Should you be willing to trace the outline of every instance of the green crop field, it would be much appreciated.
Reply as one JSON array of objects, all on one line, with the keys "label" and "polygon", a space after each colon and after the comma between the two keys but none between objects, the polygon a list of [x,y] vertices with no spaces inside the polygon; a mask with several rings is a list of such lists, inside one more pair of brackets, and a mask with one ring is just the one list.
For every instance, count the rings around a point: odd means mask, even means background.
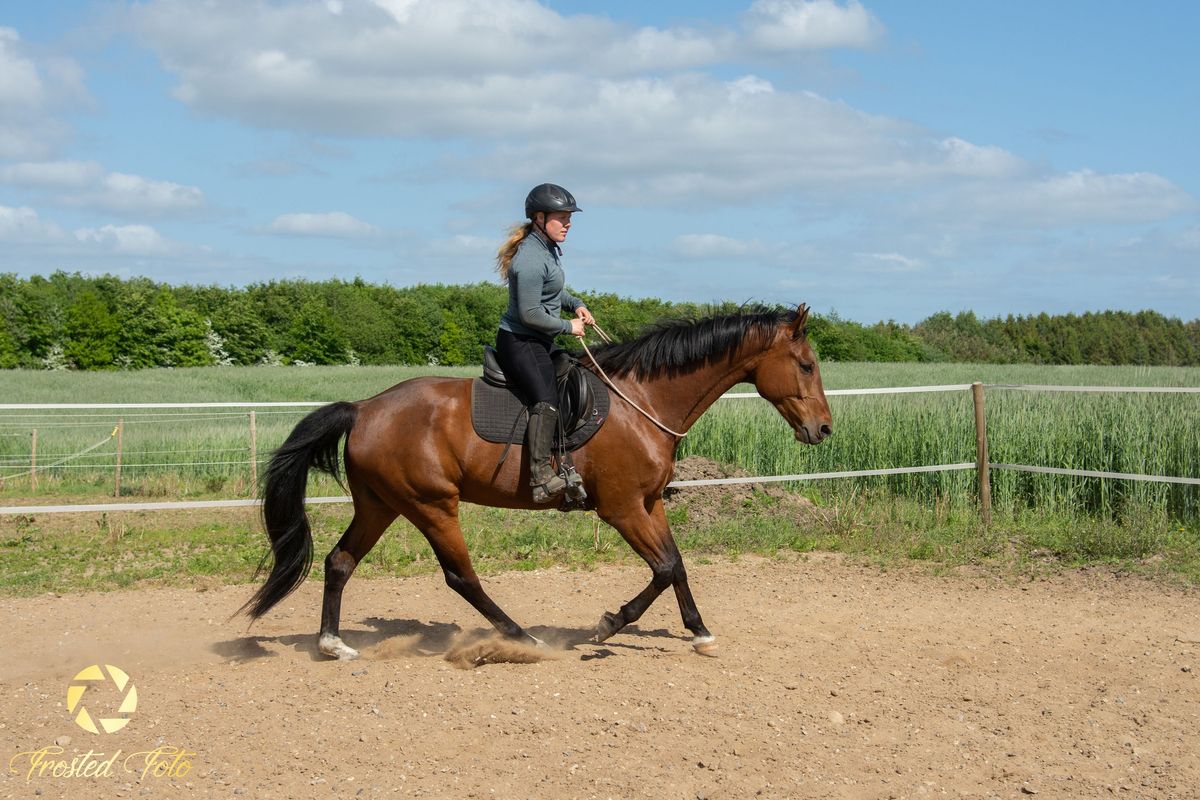
[{"label": "green crop field", "polygon": [[[816,500],[819,512],[803,518],[781,512],[771,497],[760,495],[717,519],[691,518],[685,504],[668,511],[681,548],[692,553],[841,551],[880,562],[915,558],[935,565],[994,564],[1021,572],[1059,565],[1102,563],[1200,583],[1200,487],[993,471],[994,525],[983,527],[976,512],[975,472],[969,471],[814,481],[786,486]],[[117,442],[112,430],[121,422],[121,497],[134,500],[252,497],[250,415],[243,409],[126,409],[77,411],[1,410],[0,424],[0,506],[105,501],[114,497]],[[265,541],[251,511],[0,516],[0,593],[121,587],[144,581],[178,583],[200,576],[235,582],[248,580]],[[970,393],[948,393],[830,397],[835,435],[817,447],[801,446],[771,407],[759,399],[722,399],[703,417],[680,447],[680,456],[699,455],[761,476],[971,462],[976,454]],[[1200,394],[1065,394],[997,388],[986,391],[991,462],[1189,477],[1200,477]],[[102,373],[0,372],[0,394],[7,403],[129,403],[232,401],[326,401],[364,398],[428,369],[373,367],[230,367]],[[592,515],[552,515],[465,507],[463,528],[484,571],[629,558],[629,550],[595,525]],[[828,390],[969,383],[1200,387],[1200,369],[831,363],[822,368]],[[399,574],[436,568],[415,531],[403,524],[381,542],[364,574]],[[255,415],[258,460],[265,461],[307,409],[257,409]],[[313,507],[318,556],[345,525],[348,507]],[[314,476],[309,495],[342,493],[334,481]],[[29,464],[35,429],[39,466],[35,488]],[[475,368],[437,368],[437,374],[474,376]]]},{"label": "green crop field", "polygon": [[[119,421],[123,496],[179,497],[252,496],[250,413],[239,409],[125,409],[118,411],[0,411],[0,497],[100,497],[114,492],[118,437],[113,434]],[[974,462],[975,440],[970,393],[963,392],[830,397],[836,435],[818,447],[799,445],[771,407],[757,398],[720,400],[700,421],[680,447],[680,456],[697,455],[740,467],[753,475],[779,475]],[[1200,394],[1076,394],[993,388],[986,395],[991,462],[1184,477],[1200,476]],[[427,369],[371,367],[249,368],[232,367],[97,373],[0,372],[0,394],[10,403],[86,402],[325,401],[366,397]],[[832,363],[823,369],[827,389],[967,383],[1144,386],[1200,386],[1200,369],[1172,368],[874,364]],[[993,496],[997,507],[1119,517],[1131,509],[1158,511],[1184,522],[1200,518],[1200,487],[994,471]],[[884,477],[814,481],[793,488],[830,500],[878,490],[928,503],[973,504],[975,472],[961,471]],[[258,460],[263,462],[307,409],[256,409],[255,432]],[[29,473],[34,430],[37,434],[37,489]],[[441,369],[438,374],[473,375],[474,368]],[[336,487],[326,481],[314,489],[332,492]]]}]

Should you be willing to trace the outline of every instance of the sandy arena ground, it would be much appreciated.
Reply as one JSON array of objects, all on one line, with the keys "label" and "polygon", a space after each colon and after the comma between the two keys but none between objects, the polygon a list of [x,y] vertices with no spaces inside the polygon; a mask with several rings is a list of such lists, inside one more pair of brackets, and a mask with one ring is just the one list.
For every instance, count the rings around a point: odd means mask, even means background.
[{"label": "sandy arena ground", "polygon": [[[249,595],[250,586],[198,591],[175,589],[1,600],[9,643],[0,653],[0,751],[9,765],[0,779],[0,797],[212,797],[701,798],[1079,797],[1200,798],[1200,594],[1092,572],[1012,585],[990,578],[885,572],[818,557],[784,562],[759,559],[690,564],[693,590],[721,649],[718,659],[693,655],[669,591],[636,626],[599,645],[585,641],[595,620],[643,587],[649,570],[630,567],[501,574],[485,580],[492,597],[553,647],[545,661],[457,668],[444,656],[485,635],[480,618],[436,577],[351,581],[343,612],[345,638],[364,658],[350,663],[327,662],[314,653],[320,586],[312,580],[248,633],[244,618],[227,619]],[[119,665],[137,687],[139,703],[126,728],[112,734],[89,734],[73,723],[65,695],[75,673],[92,663]],[[60,760],[101,763],[121,751],[106,775],[73,777],[32,770],[29,751],[57,744]],[[186,747],[187,774],[144,774],[148,749]],[[120,703],[114,686],[89,687],[82,702],[100,718]]]}]

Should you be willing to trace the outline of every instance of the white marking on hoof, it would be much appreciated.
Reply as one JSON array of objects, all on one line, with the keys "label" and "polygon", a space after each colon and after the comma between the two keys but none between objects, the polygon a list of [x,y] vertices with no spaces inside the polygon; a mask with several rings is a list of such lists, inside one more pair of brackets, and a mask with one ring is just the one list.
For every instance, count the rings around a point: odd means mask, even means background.
[{"label": "white marking on hoof", "polygon": [[318,650],[323,654],[337,659],[341,661],[348,661],[357,659],[360,655],[358,651],[351,648],[342,641],[340,637],[331,635],[323,635],[319,638],[318,645]]},{"label": "white marking on hoof", "polygon": [[696,653],[700,655],[714,657],[716,656],[718,647],[714,635],[700,636],[693,637],[693,647]]},{"label": "white marking on hoof", "polygon": [[529,635],[529,637],[533,642],[535,647],[539,649],[549,649],[549,648],[545,641],[542,640],[535,636]]}]

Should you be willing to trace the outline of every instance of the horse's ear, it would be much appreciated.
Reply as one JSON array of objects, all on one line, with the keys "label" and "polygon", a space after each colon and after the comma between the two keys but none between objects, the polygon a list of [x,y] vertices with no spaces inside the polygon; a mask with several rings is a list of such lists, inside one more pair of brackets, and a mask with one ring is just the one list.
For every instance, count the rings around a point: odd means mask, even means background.
[{"label": "horse's ear", "polygon": [[798,307],[794,321],[790,324],[791,336],[793,340],[803,339],[807,334],[806,326],[809,310],[808,306],[802,303]]}]

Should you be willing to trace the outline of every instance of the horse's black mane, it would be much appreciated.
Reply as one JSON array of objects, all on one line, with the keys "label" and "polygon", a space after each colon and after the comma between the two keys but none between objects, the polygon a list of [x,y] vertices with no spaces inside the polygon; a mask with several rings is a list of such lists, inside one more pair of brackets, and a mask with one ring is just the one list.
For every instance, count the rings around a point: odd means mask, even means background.
[{"label": "horse's black mane", "polygon": [[597,362],[610,375],[632,374],[639,379],[656,376],[663,373],[674,374],[717,361],[749,336],[769,338],[780,324],[794,321],[796,310],[755,306],[741,309],[736,313],[662,320],[654,324],[633,340],[602,347],[593,351]]}]

